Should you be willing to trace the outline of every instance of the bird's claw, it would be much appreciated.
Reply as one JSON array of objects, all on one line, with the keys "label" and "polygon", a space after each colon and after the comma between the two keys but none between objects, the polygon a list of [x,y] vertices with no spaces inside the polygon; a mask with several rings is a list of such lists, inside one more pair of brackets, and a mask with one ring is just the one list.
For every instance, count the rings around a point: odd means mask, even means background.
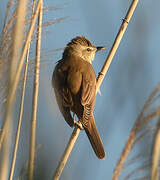
[{"label": "bird's claw", "polygon": [[80,121],[79,122],[75,121],[74,122],[74,126],[76,126],[81,130],[83,130],[84,129]]}]

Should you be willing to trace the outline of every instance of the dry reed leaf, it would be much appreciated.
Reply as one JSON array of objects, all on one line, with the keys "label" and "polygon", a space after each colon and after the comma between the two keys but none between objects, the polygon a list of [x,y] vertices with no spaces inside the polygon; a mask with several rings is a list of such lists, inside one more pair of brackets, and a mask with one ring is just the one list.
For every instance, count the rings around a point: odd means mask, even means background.
[{"label": "dry reed leaf", "polygon": [[[146,173],[150,174],[150,170],[152,166],[153,165],[154,165],[154,172],[153,174],[157,173],[158,175],[158,166],[160,149],[159,130],[160,105],[159,100],[160,100],[159,96],[160,92],[160,85],[158,85],[153,91],[148,99],[145,104],[132,129],[129,136],[125,146],[117,164],[114,171],[112,179],[117,180],[121,174],[122,177],[124,173],[125,174],[129,174],[124,177],[127,179],[136,174],[135,172],[141,172],[140,176],[142,177],[147,174]],[[154,154],[152,150],[152,146],[156,147],[155,148]],[[153,156],[154,158],[155,158],[154,163],[151,163],[152,159]],[[131,168],[130,166],[132,166],[133,171],[132,169],[131,173],[128,173]],[[138,147],[142,148],[139,150],[135,149]],[[133,157],[129,160],[127,159],[132,156]],[[142,163],[142,165],[138,166],[139,163]],[[143,147],[140,145],[143,144]],[[136,178],[136,176],[133,177]]]}]

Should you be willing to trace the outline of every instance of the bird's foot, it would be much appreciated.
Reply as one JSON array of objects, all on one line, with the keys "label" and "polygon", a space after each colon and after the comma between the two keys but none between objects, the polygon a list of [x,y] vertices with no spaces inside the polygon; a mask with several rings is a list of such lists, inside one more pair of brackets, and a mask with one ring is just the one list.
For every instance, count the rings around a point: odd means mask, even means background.
[{"label": "bird's foot", "polygon": [[74,120],[74,126],[77,126],[80,130],[84,130],[84,129],[80,121],[76,122],[78,121]]}]

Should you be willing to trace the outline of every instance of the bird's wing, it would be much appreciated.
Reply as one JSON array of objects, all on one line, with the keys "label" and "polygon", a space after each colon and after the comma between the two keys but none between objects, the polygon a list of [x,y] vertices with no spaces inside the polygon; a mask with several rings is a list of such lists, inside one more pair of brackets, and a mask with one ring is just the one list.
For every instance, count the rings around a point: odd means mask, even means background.
[{"label": "bird's wing", "polygon": [[82,87],[81,102],[83,106],[84,106],[88,104],[90,104],[94,101],[96,94],[96,84],[95,77],[91,78],[85,78],[85,76],[82,76]]},{"label": "bird's wing", "polygon": [[73,127],[74,121],[71,115],[70,111],[70,107],[71,107],[73,103],[71,95],[69,90],[66,85],[66,72],[64,70],[63,66],[63,62],[59,61],[59,63],[57,64],[53,73],[52,82],[53,88],[54,88],[57,101],[59,108],[64,117],[64,118],[69,125]]},{"label": "bird's wing", "polygon": [[103,144],[100,137],[97,129],[96,126],[93,114],[93,110],[95,102],[96,94],[96,78],[94,74],[90,74],[90,76],[83,76],[82,81],[82,89],[81,102],[84,107],[83,113],[83,117],[81,120],[81,122],[88,137],[93,149],[96,154],[98,158],[102,159],[105,157],[105,153]]},{"label": "bird's wing", "polygon": [[90,76],[83,76],[82,81],[82,94],[81,101],[84,107],[83,113],[83,117],[81,121],[81,122],[88,137],[94,151],[99,159],[103,159],[105,157],[105,153],[103,145],[97,129],[94,118],[93,114],[93,110],[95,102],[96,96],[96,77],[93,75],[95,74],[90,74]]},{"label": "bird's wing", "polygon": [[83,119],[81,120],[83,125],[83,126],[87,127],[88,126],[88,122],[90,118],[92,115],[95,102],[96,94],[96,79],[95,77],[87,78],[84,76],[82,78],[82,90],[81,99],[81,103],[84,107],[83,115]]}]

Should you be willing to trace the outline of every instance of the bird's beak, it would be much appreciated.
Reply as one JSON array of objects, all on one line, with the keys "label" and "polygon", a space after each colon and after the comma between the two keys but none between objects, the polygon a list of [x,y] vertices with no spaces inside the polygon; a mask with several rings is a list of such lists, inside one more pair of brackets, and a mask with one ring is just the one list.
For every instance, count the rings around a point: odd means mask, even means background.
[{"label": "bird's beak", "polygon": [[95,51],[97,52],[101,50],[105,50],[107,48],[103,46],[96,47],[97,50]]}]

